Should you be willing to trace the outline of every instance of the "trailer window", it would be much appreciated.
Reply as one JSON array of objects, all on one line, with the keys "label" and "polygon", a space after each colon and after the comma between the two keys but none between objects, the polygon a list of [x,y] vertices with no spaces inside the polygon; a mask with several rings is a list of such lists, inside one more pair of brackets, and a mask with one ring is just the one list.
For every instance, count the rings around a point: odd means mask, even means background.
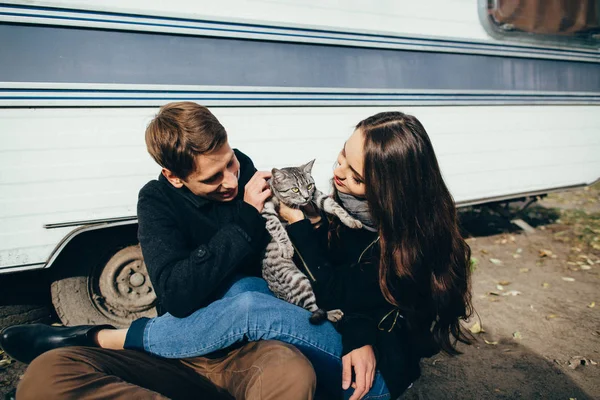
[{"label": "trailer window", "polygon": [[555,42],[557,44],[569,44],[600,47],[600,0],[480,0],[480,10],[483,24],[491,35],[498,38],[531,41]]}]

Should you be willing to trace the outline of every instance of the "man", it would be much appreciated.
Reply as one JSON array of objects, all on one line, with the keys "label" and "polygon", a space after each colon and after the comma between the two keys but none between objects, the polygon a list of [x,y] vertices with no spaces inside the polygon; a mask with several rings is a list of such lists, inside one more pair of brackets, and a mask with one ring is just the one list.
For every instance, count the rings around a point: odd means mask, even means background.
[{"label": "man", "polygon": [[[167,103],[146,129],[146,142],[149,153],[162,168],[160,179],[149,182],[140,192],[138,203],[139,238],[146,265],[159,302],[159,313],[167,312],[176,317],[185,317],[216,300],[239,274],[260,276],[260,256],[268,241],[264,219],[259,215],[265,201],[271,194],[266,181],[271,174],[257,171],[247,156],[229,146],[225,129],[208,109],[191,102]],[[122,344],[126,331],[99,329],[107,327],[52,327],[36,324],[6,328],[0,336],[0,344],[13,358],[27,362],[33,360],[17,390],[18,400],[42,398],[47,399],[225,398],[254,399],[311,399],[316,385],[314,372],[309,361],[293,346],[274,341],[253,342],[207,357],[190,358],[182,361],[162,359],[132,350],[109,350],[112,341]]]}]

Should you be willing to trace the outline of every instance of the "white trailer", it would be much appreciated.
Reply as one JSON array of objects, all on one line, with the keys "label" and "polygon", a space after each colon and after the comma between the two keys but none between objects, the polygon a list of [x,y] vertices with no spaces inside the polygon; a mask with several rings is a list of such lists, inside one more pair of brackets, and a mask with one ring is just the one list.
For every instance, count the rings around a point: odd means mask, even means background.
[{"label": "white trailer", "polygon": [[573,27],[575,38],[562,31],[546,34],[555,16],[547,15],[527,33],[526,15],[512,14],[494,1],[369,1],[305,0],[200,2],[187,0],[67,0],[59,1],[10,1],[0,3],[0,274],[50,268],[53,276],[52,295],[57,312],[65,324],[106,322],[122,326],[141,315],[153,315],[155,298],[137,245],[136,204],[138,190],[160,172],[145,150],[144,129],[161,104],[177,100],[191,100],[210,107],[227,129],[231,143],[251,156],[259,169],[299,164],[316,157],[315,173],[318,186],[326,190],[338,150],[359,120],[382,110],[401,110],[419,117],[431,137],[446,180],[459,206],[513,199],[589,184],[600,177],[600,58],[597,15],[588,25]]}]

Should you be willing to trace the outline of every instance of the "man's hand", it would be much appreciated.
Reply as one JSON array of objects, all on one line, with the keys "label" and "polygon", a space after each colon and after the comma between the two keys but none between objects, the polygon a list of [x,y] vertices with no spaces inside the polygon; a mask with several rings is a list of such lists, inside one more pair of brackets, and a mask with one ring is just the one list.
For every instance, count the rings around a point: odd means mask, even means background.
[{"label": "man's hand", "polygon": [[[343,367],[342,376],[342,388],[345,390],[351,386],[355,389],[353,394],[349,400],[358,400],[365,396],[371,389],[376,371],[376,361],[374,352],[372,346],[367,345],[352,351],[342,358]],[[351,382],[352,376],[352,369],[354,369],[355,377],[355,382]]]},{"label": "man's hand", "polygon": [[267,181],[271,176],[271,172],[261,171],[257,171],[246,185],[244,195],[244,201],[257,209],[259,213],[262,212],[265,202],[271,195],[271,191],[267,182]]}]

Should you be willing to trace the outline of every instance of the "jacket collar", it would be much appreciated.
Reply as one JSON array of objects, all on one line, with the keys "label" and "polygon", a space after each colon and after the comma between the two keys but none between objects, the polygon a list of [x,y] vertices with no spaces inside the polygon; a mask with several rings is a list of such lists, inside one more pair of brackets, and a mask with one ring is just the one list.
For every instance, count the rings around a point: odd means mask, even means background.
[{"label": "jacket collar", "polygon": [[199,196],[192,193],[188,188],[184,186],[180,188],[177,188],[172,185],[162,173],[158,176],[158,181],[166,185],[169,189],[174,191],[186,199],[186,200],[191,202],[195,207],[199,208],[208,204],[212,201]]}]

